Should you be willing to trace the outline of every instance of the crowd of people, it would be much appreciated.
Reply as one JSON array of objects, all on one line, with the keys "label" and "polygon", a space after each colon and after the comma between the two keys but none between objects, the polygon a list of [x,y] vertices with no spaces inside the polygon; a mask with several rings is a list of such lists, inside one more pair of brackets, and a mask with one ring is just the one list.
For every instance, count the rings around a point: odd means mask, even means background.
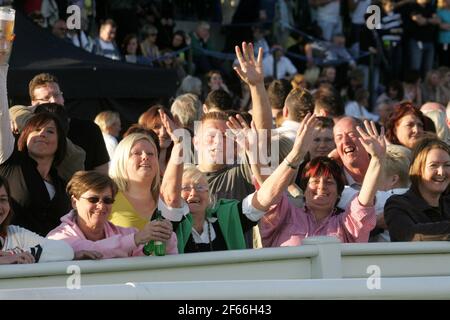
[{"label": "crowd of people", "polygon": [[[120,114],[111,110],[100,112],[93,121],[68,117],[62,89],[55,76],[45,73],[36,75],[29,83],[30,106],[9,106],[7,93],[8,54],[0,54],[0,264],[141,256],[149,252],[143,249],[150,243],[164,243],[168,254],[302,245],[303,239],[318,235],[335,236],[343,243],[450,240],[450,146],[450,70],[442,59],[436,61],[438,69],[423,70],[410,66],[416,73],[413,83],[402,68],[399,79],[392,74],[381,80],[391,79],[372,110],[363,66],[346,51],[345,38],[339,29],[341,21],[335,17],[342,1],[310,1],[316,12],[323,40],[298,39],[306,59],[301,66],[289,61],[285,43],[271,50],[264,36],[264,27],[251,28],[255,43],[235,43],[235,59],[231,64],[236,82],[227,82],[230,76],[216,61],[195,50],[185,52],[176,59],[193,60],[196,75],[205,74],[204,80],[191,75],[180,77],[180,86],[172,102],[152,105],[129,128],[123,128]],[[92,52],[114,59],[122,55],[113,41],[117,25],[110,19],[100,26],[100,39],[93,44]],[[154,40],[159,28],[148,23],[144,37],[126,36],[128,48],[140,48],[151,56],[158,56],[162,51]],[[422,5],[425,11],[414,15],[419,27],[438,25],[439,15],[428,17],[429,0],[395,2],[394,9]],[[316,65],[317,51],[350,60],[344,66]],[[190,45],[209,35],[209,23],[199,22]],[[125,60],[132,63],[154,63],[153,57],[125,55]],[[355,21],[351,32],[360,44],[365,39],[363,27]],[[174,39],[187,45],[181,32],[173,32]],[[348,69],[348,81],[341,82],[338,75]],[[371,1],[355,1],[355,10]],[[421,84],[420,73],[429,74]],[[393,5],[394,1],[383,1],[383,6]],[[413,40],[427,47],[425,40]]]}]

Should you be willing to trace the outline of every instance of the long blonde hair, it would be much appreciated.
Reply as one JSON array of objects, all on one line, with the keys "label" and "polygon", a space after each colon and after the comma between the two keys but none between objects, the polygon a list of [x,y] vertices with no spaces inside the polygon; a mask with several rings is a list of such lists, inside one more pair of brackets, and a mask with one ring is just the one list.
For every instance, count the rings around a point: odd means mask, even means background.
[{"label": "long blonde hair", "polygon": [[[128,183],[129,179],[126,168],[126,164],[131,152],[131,150],[136,143],[141,140],[145,140],[149,142],[154,148],[156,153],[157,151],[156,143],[152,140],[150,136],[140,133],[134,133],[127,136],[119,143],[111,160],[109,172],[109,176],[114,180],[118,187],[120,191],[128,191]],[[160,174],[159,163],[160,162],[156,161],[157,168],[156,173],[151,185],[151,192],[153,198],[156,202],[159,196],[160,186]]]}]

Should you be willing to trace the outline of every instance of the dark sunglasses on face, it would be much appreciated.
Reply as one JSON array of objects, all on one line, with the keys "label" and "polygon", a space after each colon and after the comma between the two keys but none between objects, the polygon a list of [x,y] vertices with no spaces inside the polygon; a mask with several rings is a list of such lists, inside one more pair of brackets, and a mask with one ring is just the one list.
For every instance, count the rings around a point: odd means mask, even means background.
[{"label": "dark sunglasses on face", "polygon": [[89,202],[93,204],[97,204],[100,200],[105,204],[109,205],[114,203],[114,199],[110,197],[105,197],[101,198],[97,196],[93,196],[89,197],[81,197],[79,198],[85,199]]}]

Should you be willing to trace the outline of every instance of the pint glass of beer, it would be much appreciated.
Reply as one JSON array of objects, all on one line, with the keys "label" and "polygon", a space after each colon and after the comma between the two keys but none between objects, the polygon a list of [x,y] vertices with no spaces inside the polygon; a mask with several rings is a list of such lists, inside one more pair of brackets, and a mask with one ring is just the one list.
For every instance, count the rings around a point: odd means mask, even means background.
[{"label": "pint glass of beer", "polygon": [[14,30],[15,14],[15,10],[8,7],[0,7],[0,64],[8,63],[10,54],[11,53],[12,45],[14,38]]},{"label": "pint glass of beer", "polygon": [[14,32],[15,10],[7,7],[0,7],[0,38],[3,38],[8,40],[11,41],[13,37],[14,33]]}]

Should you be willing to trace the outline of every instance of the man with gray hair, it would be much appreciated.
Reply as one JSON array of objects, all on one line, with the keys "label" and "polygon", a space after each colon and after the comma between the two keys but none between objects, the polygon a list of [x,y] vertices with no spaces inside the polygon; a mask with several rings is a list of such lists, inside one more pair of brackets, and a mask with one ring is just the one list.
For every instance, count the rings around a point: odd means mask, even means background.
[{"label": "man with gray hair", "polygon": [[187,129],[193,132],[194,130],[194,121],[198,120],[200,115],[200,111],[202,106],[201,102],[197,96],[193,94],[189,93],[188,94],[184,94],[177,97],[172,104],[170,109],[175,121],[179,126]]}]

